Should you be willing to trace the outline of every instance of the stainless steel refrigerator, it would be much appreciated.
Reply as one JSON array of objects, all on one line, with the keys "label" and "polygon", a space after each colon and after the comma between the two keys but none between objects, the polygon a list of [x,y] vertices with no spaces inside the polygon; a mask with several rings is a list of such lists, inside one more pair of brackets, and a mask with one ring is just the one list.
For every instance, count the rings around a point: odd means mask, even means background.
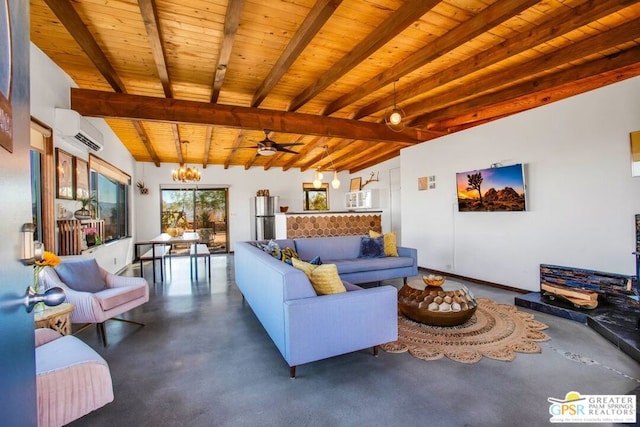
[{"label": "stainless steel refrigerator", "polygon": [[255,240],[266,240],[275,238],[275,213],[278,208],[278,196],[258,196],[251,199],[251,231],[252,235]]}]

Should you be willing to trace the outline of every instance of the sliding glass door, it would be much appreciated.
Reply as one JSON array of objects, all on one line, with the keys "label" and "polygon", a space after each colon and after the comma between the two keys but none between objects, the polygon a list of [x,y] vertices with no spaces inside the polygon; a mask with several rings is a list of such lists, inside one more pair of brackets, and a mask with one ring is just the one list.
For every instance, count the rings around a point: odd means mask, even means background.
[{"label": "sliding glass door", "polygon": [[228,188],[207,188],[175,189],[163,188],[161,192],[161,232],[167,232],[171,233],[183,231],[195,231],[199,233],[202,243],[206,243],[212,252],[228,252],[227,235],[227,206]]}]

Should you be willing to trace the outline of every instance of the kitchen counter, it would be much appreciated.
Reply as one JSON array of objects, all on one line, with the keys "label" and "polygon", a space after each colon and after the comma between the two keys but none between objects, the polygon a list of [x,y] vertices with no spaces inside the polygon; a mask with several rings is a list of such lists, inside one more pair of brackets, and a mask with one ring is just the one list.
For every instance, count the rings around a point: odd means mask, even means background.
[{"label": "kitchen counter", "polygon": [[352,211],[308,211],[298,212],[276,213],[275,217],[276,239],[354,235],[366,235],[370,230],[381,232],[382,210],[354,210]]}]

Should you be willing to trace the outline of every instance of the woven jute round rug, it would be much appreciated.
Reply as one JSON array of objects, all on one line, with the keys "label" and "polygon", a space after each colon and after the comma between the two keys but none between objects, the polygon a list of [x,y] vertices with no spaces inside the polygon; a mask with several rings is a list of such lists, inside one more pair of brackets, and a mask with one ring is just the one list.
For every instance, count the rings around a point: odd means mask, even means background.
[{"label": "woven jute round rug", "polygon": [[541,353],[542,349],[537,343],[551,339],[543,332],[548,326],[535,320],[533,315],[519,311],[515,306],[497,303],[487,298],[477,298],[478,307],[474,315],[463,325],[446,327],[431,326],[413,321],[400,314],[398,318],[399,334],[397,341],[381,345],[382,350],[394,353],[408,352],[419,359],[428,360],[437,360],[445,356],[452,360],[464,363],[477,363],[483,356],[502,361],[513,361],[518,353]]}]

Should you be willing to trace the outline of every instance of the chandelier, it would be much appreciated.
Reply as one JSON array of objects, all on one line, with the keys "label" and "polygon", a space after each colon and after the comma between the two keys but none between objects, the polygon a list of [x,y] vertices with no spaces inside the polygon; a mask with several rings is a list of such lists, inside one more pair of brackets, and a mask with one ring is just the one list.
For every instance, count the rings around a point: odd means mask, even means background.
[{"label": "chandelier", "polygon": [[385,113],[385,124],[393,131],[397,132],[401,132],[404,127],[402,121],[406,116],[405,112],[397,105],[396,98],[396,80],[393,84],[393,107]]},{"label": "chandelier", "polygon": [[[321,188],[322,184],[323,174],[318,169],[314,173],[313,188],[317,189]],[[339,182],[337,171],[334,165],[332,160],[331,162],[331,166],[334,171],[333,178],[331,182],[333,188],[337,190],[340,186],[340,180]],[[323,146],[324,152],[321,161],[328,156],[328,146]]]},{"label": "chandelier", "polygon": [[[190,181],[198,182],[201,178],[201,174],[199,170],[195,166],[191,167],[186,166],[183,162],[180,166],[172,171],[172,177],[173,181],[187,182]],[[188,152],[188,145],[189,141],[183,141],[182,144],[185,145],[185,159]]]}]

